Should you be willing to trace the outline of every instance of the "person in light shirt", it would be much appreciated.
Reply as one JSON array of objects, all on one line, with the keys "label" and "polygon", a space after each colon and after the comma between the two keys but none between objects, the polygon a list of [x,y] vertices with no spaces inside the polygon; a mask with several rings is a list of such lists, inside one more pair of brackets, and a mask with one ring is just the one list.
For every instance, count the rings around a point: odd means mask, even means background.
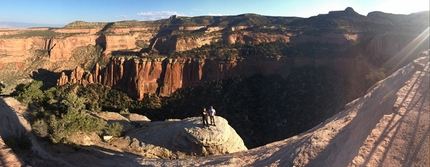
[{"label": "person in light shirt", "polygon": [[216,125],[214,117],[216,113],[215,108],[214,110],[213,106],[210,106],[210,109],[208,110],[210,118],[211,125],[217,126]]}]

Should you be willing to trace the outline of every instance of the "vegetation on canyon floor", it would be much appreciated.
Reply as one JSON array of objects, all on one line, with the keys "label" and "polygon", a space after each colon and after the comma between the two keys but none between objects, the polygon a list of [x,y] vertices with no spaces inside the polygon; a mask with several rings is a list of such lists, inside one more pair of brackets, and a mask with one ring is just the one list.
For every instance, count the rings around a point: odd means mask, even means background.
[{"label": "vegetation on canyon floor", "polygon": [[311,42],[304,43],[300,44],[292,43],[286,43],[278,41],[273,42],[264,43],[256,44],[246,44],[238,43],[234,44],[212,43],[209,45],[205,45],[201,47],[187,51],[167,53],[168,57],[200,57],[228,59],[233,58],[268,58],[272,57],[301,58],[317,58],[336,57],[337,53],[335,48],[342,48],[346,49],[351,46],[347,45],[342,46],[340,45],[331,43]]}]

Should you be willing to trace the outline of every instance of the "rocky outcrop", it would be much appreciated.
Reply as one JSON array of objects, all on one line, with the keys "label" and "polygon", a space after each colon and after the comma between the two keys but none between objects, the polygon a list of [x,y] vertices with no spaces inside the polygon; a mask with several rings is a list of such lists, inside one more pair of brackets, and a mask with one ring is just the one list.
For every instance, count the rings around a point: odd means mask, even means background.
[{"label": "rocky outcrop", "polygon": [[290,37],[294,35],[292,33],[284,34],[278,34],[258,33],[254,33],[246,31],[242,32],[236,32],[228,34],[224,36],[223,37],[223,41],[224,39],[225,43],[232,44],[240,43],[245,44],[256,44],[273,42],[277,41],[286,43],[290,42]]},{"label": "rocky outcrop", "polygon": [[247,150],[242,140],[233,128],[229,126],[227,121],[221,117],[217,116],[214,121],[218,124],[215,126],[205,127],[201,128],[200,118],[187,119],[183,121],[188,121],[192,120],[195,126],[184,128],[176,132],[173,137],[172,144],[173,149],[178,150],[183,150],[184,152],[201,154],[205,155],[234,153],[235,152],[243,151]]},{"label": "rocky outcrop", "polygon": [[174,158],[178,156],[177,151],[187,155],[214,155],[245,151],[247,149],[240,137],[224,118],[220,117],[215,118],[217,125],[213,126],[205,127],[201,124],[200,117],[192,117],[181,120],[173,120],[161,122],[154,122],[145,124],[143,127],[127,132],[126,137],[120,138],[114,138],[109,141],[110,144],[127,150],[136,154],[152,157],[165,158]]},{"label": "rocky outcrop", "polygon": [[290,40],[291,42],[296,43],[316,42],[324,43],[328,43],[345,44],[349,42],[354,42],[362,40],[360,39],[365,35],[358,33],[323,33],[319,35],[299,35],[291,37]]},{"label": "rocky outcrop", "polygon": [[220,41],[219,36],[221,36],[221,33],[213,33],[211,34],[193,37],[189,37],[177,38],[175,42],[174,43],[175,46],[173,50],[178,51],[184,51],[189,50],[200,47],[204,45],[210,45],[211,43],[218,42]]},{"label": "rocky outcrop", "polygon": [[143,50],[142,46],[137,46],[136,43],[138,41],[142,41],[145,46],[149,45],[149,41],[153,38],[155,34],[151,33],[139,32],[141,33],[127,34],[116,34],[108,35],[104,36],[105,40],[106,47],[104,52],[107,54],[111,54],[112,52],[119,51],[117,52],[126,51],[130,51],[139,52],[142,48]]}]

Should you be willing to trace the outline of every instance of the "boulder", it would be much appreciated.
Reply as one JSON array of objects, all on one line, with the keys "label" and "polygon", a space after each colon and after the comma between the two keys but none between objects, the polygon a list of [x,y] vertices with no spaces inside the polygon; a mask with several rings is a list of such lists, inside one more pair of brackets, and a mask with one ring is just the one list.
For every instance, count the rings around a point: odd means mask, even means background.
[{"label": "boulder", "polygon": [[[209,155],[224,154],[247,150],[242,139],[228,123],[228,121],[222,117],[216,116],[215,118],[217,125],[215,126],[204,127],[201,123],[200,117],[193,117],[180,120],[173,120],[161,122],[155,122],[147,123],[145,127],[129,131],[126,136],[131,139],[140,141],[140,150],[144,152],[148,152],[154,147],[166,149],[172,152],[178,152],[190,155]],[[165,157],[166,151],[161,152],[159,153],[151,151],[151,154],[160,157]],[[131,143],[137,143],[136,142],[129,142]]]},{"label": "boulder", "polygon": [[129,121],[134,122],[151,122],[151,120],[145,116],[139,114],[133,113],[129,113],[127,117],[129,118]]},{"label": "boulder", "polygon": [[[228,124],[227,120],[221,117],[216,117],[217,126],[202,127],[200,126],[195,126],[183,128],[178,130],[175,134],[172,141],[172,147],[181,151],[190,153],[207,154],[223,154],[247,150],[243,142],[243,141],[233,128]],[[192,118],[184,121],[195,121],[195,118]]]},{"label": "boulder", "polygon": [[140,126],[144,126],[146,124],[151,122],[151,120],[145,116],[138,114],[134,113],[130,113],[130,114],[125,115],[129,120],[132,124]]}]

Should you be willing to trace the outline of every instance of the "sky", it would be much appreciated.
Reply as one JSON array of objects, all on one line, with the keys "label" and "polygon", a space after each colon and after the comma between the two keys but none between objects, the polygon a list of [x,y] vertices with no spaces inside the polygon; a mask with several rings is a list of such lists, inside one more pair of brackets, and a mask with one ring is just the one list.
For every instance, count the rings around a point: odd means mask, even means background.
[{"label": "sky", "polygon": [[343,10],[347,7],[351,7],[357,12],[363,15],[373,11],[379,11],[396,14],[408,14],[416,12],[429,10],[429,0],[323,0],[235,0],[136,0],[0,0],[0,27],[2,27],[1,22],[16,22],[46,24],[65,25],[71,22],[79,20],[90,22],[111,22],[125,20],[137,20],[141,21],[167,18],[172,15],[187,16],[195,16],[210,15],[214,16],[221,15],[236,15],[246,13],[252,13],[271,16],[286,16],[309,17],[321,14],[325,14],[330,11]]}]

